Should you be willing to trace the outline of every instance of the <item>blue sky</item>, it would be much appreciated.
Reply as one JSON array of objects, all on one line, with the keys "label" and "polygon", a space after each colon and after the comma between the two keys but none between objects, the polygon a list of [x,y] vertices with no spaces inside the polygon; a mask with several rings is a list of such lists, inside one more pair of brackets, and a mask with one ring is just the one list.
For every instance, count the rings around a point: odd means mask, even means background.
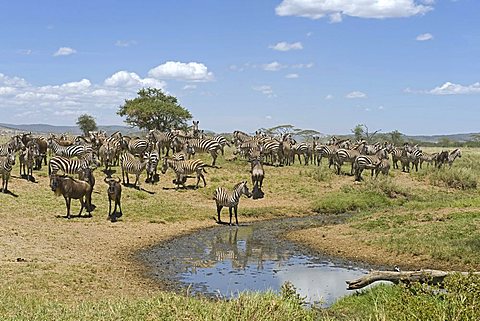
[{"label": "blue sky", "polygon": [[125,99],[132,98],[142,86],[156,86],[175,96],[200,122],[200,127],[221,132],[239,129],[247,131],[283,124],[318,130],[324,133],[346,133],[358,123],[387,132],[396,129],[408,134],[439,134],[480,131],[480,0],[344,0],[176,1],[4,1],[0,6],[0,122],[17,123],[45,123],[72,126],[81,113],[93,114],[99,124],[123,124],[116,112]]}]

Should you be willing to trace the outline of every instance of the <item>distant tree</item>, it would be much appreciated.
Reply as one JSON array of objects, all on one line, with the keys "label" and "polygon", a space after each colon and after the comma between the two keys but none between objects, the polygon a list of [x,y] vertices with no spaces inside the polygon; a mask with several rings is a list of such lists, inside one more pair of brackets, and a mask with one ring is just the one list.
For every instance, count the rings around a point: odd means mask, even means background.
[{"label": "distant tree", "polygon": [[295,135],[300,136],[301,136],[304,141],[311,141],[314,136],[321,134],[321,133],[315,130],[309,129],[301,129],[295,133]]},{"label": "distant tree", "polygon": [[450,139],[446,137],[442,137],[442,139],[441,137],[437,143],[438,146],[446,147],[450,147],[454,145],[452,141],[451,139],[450,141]]},{"label": "distant tree", "polygon": [[149,130],[154,129],[165,131],[177,128],[187,128],[186,122],[192,118],[190,112],[179,104],[176,97],[163,93],[162,89],[152,88],[143,88],[137,92],[138,97],[129,100],[125,100],[125,104],[120,107],[117,113],[121,116],[126,116],[125,122],[130,125]]},{"label": "distant tree", "polygon": [[264,131],[268,134],[275,135],[282,135],[290,133],[296,133],[294,132],[298,130],[295,127],[295,126],[288,124],[284,124],[282,125],[274,126],[274,127],[266,129],[266,131]]},{"label": "distant tree", "polygon": [[351,130],[355,137],[355,140],[359,140],[364,139],[369,143],[373,142],[374,136],[382,130],[380,129],[373,132],[374,133],[369,132],[369,128],[366,125],[362,124],[358,124],[354,127],[355,128]]},{"label": "distant tree", "polygon": [[391,131],[393,132],[388,133],[389,137],[391,143],[396,146],[400,146],[402,145],[404,141],[403,138],[403,134],[397,130]]},{"label": "distant tree", "polygon": [[81,114],[78,118],[76,123],[85,136],[87,136],[89,132],[89,131],[93,131],[97,130],[97,125],[94,117],[90,115],[86,114]]}]

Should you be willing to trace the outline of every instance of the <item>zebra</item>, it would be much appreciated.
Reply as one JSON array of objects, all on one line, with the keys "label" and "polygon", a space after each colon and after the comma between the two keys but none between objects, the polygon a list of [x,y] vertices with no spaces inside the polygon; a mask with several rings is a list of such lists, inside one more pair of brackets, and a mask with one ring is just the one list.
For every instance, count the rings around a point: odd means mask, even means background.
[{"label": "zebra", "polygon": [[237,149],[232,153],[235,155],[240,154],[242,157],[247,158],[252,151],[259,149],[261,149],[260,146],[259,142],[255,140],[249,140],[237,145]]},{"label": "zebra", "polygon": [[2,190],[4,194],[8,192],[8,180],[9,180],[12,168],[15,164],[15,155],[12,151],[5,156],[0,156],[0,173],[2,177],[2,187],[1,192]]},{"label": "zebra", "polygon": [[25,147],[25,146],[21,139],[19,135],[18,135],[11,137],[10,141],[4,144],[0,144],[0,156],[6,156],[11,153],[14,153],[20,150]]},{"label": "zebra", "polygon": [[375,169],[375,177],[377,178],[379,173],[383,173],[382,174],[387,176],[389,173],[390,167],[390,163],[388,159],[388,158],[386,159],[382,159]]},{"label": "zebra", "polygon": [[359,144],[357,144],[352,148],[354,149],[347,149],[341,148],[336,151],[334,158],[335,165],[337,170],[337,174],[340,175],[341,167],[342,166],[344,162],[349,162],[352,164],[351,171],[351,175],[353,175],[354,171],[354,162],[356,157],[360,155],[361,155],[361,151],[363,150],[365,144],[365,140]]},{"label": "zebra", "polygon": [[146,168],[147,177],[146,182],[151,182],[153,185],[157,176],[157,168],[159,161],[160,158],[159,153],[157,149],[153,148],[153,149],[145,154],[145,156],[148,160]]},{"label": "zebra", "polygon": [[105,171],[108,171],[110,167],[114,165],[118,152],[114,142],[109,141],[105,141],[100,147],[98,151],[99,156],[101,165],[105,165]]},{"label": "zebra", "polygon": [[222,187],[218,187],[214,192],[213,198],[216,203],[218,219],[217,223],[222,223],[220,216],[221,211],[223,207],[228,207],[230,216],[230,225],[232,225],[232,209],[235,213],[235,218],[237,227],[238,225],[238,218],[237,214],[238,210],[238,206],[240,199],[241,195],[245,194],[249,199],[252,195],[249,190],[247,185],[247,181],[243,181],[236,184],[233,189],[233,192],[231,193]]},{"label": "zebra", "polygon": [[457,157],[460,158],[461,158],[461,150],[457,148],[458,149],[453,150],[448,156],[448,163],[450,168],[451,168],[453,163]]},{"label": "zebra", "polygon": [[[139,177],[142,172],[147,168],[148,159],[144,156],[140,159],[129,153],[130,152],[124,151],[120,157],[120,165],[122,173],[122,181],[125,186],[130,185],[128,173],[134,174],[136,178],[135,182],[132,186],[137,187],[137,183],[139,186]],[[125,175],[126,177],[126,184],[125,181]]]},{"label": "zebra", "polygon": [[180,184],[185,188],[185,183],[190,174],[196,173],[197,177],[197,182],[195,188],[198,188],[199,183],[202,178],[205,188],[206,182],[203,172],[207,173],[204,168],[207,167],[213,167],[206,164],[201,160],[198,159],[194,160],[175,160],[164,156],[163,160],[161,172],[165,174],[168,168],[172,168],[176,175],[176,179],[173,181],[176,185],[177,190]]},{"label": "zebra", "polygon": [[220,135],[215,135],[213,138],[213,140],[217,141],[220,145],[221,147],[220,151],[221,151],[222,156],[224,156],[224,150],[225,146],[231,147],[229,146],[231,146],[228,142],[228,141],[224,136]]},{"label": "zebra", "polygon": [[26,176],[29,181],[33,178],[33,168],[36,160],[39,155],[39,148],[38,144],[33,141],[30,141],[27,146],[20,154],[19,158],[20,166],[19,165],[20,176],[22,176],[22,168],[23,170],[23,176]]},{"label": "zebra", "polygon": [[63,146],[61,145],[56,141],[52,138],[50,138],[46,141],[48,142],[48,146],[53,152],[56,156],[62,156],[71,158],[72,157],[76,156],[80,156],[84,154],[93,152],[93,150],[91,146],[87,145],[79,145]]},{"label": "zebra", "polygon": [[176,136],[174,133],[168,132],[162,132],[158,130],[150,130],[147,136],[147,137],[149,141],[154,143],[158,143],[159,150],[162,154],[164,152],[164,148],[166,148],[166,156],[168,156],[171,145],[173,141]]},{"label": "zebra", "polygon": [[362,179],[361,175],[364,169],[372,169],[372,176],[374,175],[374,171],[381,163],[383,159],[388,159],[388,155],[386,149],[382,148],[374,155],[359,155],[354,159],[353,165],[355,172],[355,181],[361,181]]},{"label": "zebra", "polygon": [[176,152],[172,155],[172,159],[177,160],[186,160],[191,158],[191,156],[195,155],[195,149],[190,145],[188,141],[183,145],[182,151]]},{"label": "zebra", "polygon": [[49,175],[54,174],[61,170],[66,174],[78,174],[82,170],[87,167],[93,166],[96,167],[101,166],[95,154],[93,153],[88,153],[83,155],[77,159],[71,159],[66,157],[60,156],[56,156],[52,157],[49,161],[49,167],[48,171]]},{"label": "zebra", "polygon": [[235,130],[233,133],[232,145],[237,145],[249,140],[253,139],[253,137],[248,134],[238,130]]},{"label": "zebra", "polygon": [[420,167],[421,169],[424,162],[429,166],[434,163],[435,159],[438,154],[438,153],[429,154],[424,152],[420,158]]},{"label": "zebra", "polygon": [[216,160],[218,156],[218,151],[221,150],[221,145],[216,141],[212,139],[195,139],[197,138],[189,139],[184,138],[186,137],[177,136],[174,141],[175,141],[175,145],[177,149],[182,148],[188,142],[189,145],[194,148],[195,152],[201,153],[202,152],[209,153],[212,158],[212,166],[215,166]]},{"label": "zebra", "polygon": [[35,137],[31,137],[31,131],[30,133],[26,133],[22,134],[21,140],[25,146],[31,141],[32,141],[38,145],[39,149],[39,154],[37,158],[35,160],[35,168],[33,168],[37,170],[41,169],[42,165],[42,159],[45,166],[46,164],[47,166],[47,153],[48,145],[47,140],[45,137],[41,136]]},{"label": "zebra", "polygon": [[302,162],[301,159],[301,155],[304,155],[305,165],[308,165],[309,153],[309,145],[305,142],[301,142],[303,143],[295,144],[292,147],[293,158],[292,160],[294,164],[295,160],[295,156],[298,156],[298,159],[301,165]]},{"label": "zebra", "polygon": [[136,155],[142,156],[145,153],[149,146],[149,140],[142,139],[137,137],[132,139],[128,142],[128,149],[131,154]]},{"label": "zebra", "polygon": [[412,147],[407,142],[404,146],[400,159],[402,166],[402,171],[405,172],[410,172],[410,163],[412,163],[412,166],[415,167],[415,168],[418,173],[418,164],[419,164],[422,153],[422,152],[418,147],[417,145],[416,145]]},{"label": "zebra", "polygon": [[278,161],[281,164],[283,161],[283,142],[280,142],[275,139],[269,138],[263,142],[263,153],[265,156],[265,158],[270,157],[270,163],[273,164]]}]

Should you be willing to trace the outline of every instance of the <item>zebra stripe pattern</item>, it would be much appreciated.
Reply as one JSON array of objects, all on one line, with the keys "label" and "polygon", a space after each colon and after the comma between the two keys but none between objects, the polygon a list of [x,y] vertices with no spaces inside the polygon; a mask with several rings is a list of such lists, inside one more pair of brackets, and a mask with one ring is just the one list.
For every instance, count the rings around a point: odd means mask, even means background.
[{"label": "zebra stripe pattern", "polygon": [[247,181],[242,181],[234,186],[232,194],[223,187],[218,187],[215,191],[213,196],[217,207],[218,223],[222,223],[221,222],[220,214],[223,207],[228,207],[230,216],[230,225],[232,225],[232,209],[235,213],[236,226],[238,223],[238,218],[237,214],[239,201],[242,194],[245,194],[249,199],[252,195],[249,190],[247,185]]},{"label": "zebra stripe pattern", "polygon": [[139,177],[141,173],[145,170],[149,159],[144,158],[143,160],[137,158],[133,155],[125,151],[120,158],[120,164],[122,172],[122,181],[125,186],[125,175],[126,177],[126,184],[129,185],[129,178],[128,174],[134,174],[136,178],[134,185],[135,188],[139,182]]},{"label": "zebra stripe pattern", "polygon": [[72,159],[61,156],[55,156],[50,159],[49,164],[49,175],[54,174],[61,170],[66,174],[77,174],[84,169],[92,165],[96,166],[100,165],[96,157],[93,153],[89,153],[84,155],[78,159]]},{"label": "zebra stripe pattern", "polygon": [[15,154],[11,153],[4,156],[0,156],[0,173],[2,177],[2,191],[7,194],[8,188],[8,180],[9,180],[12,168],[15,164]]},{"label": "zebra stripe pattern", "polygon": [[162,173],[165,174],[168,168],[172,168],[176,175],[176,179],[174,181],[178,190],[179,185],[185,186],[185,182],[189,175],[196,173],[197,179],[196,188],[198,188],[199,183],[202,178],[205,188],[206,182],[203,172],[207,172],[203,168],[208,166],[203,161],[198,159],[194,160],[174,160],[170,158],[163,158]]},{"label": "zebra stripe pattern", "polygon": [[52,151],[55,155],[60,156],[68,157],[70,158],[76,156],[80,156],[84,154],[93,152],[92,146],[88,145],[72,145],[67,147],[63,146],[62,146],[56,141],[52,138],[48,138],[48,146]]}]

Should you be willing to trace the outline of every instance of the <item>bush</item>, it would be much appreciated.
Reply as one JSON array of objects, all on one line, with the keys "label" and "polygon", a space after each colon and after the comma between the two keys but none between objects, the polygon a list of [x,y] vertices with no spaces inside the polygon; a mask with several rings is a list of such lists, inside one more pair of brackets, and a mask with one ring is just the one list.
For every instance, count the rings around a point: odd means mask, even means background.
[{"label": "bush", "polygon": [[462,168],[454,167],[452,168],[445,168],[437,169],[431,172],[429,179],[431,183],[437,186],[444,186],[452,188],[460,189],[464,190],[469,189],[475,189],[477,186],[477,181],[478,181],[476,173],[470,168]]},{"label": "bush", "polygon": [[330,182],[332,179],[334,174],[330,169],[325,166],[320,166],[322,167],[316,167],[312,170],[306,171],[304,175],[308,177],[310,177],[319,182]]}]

